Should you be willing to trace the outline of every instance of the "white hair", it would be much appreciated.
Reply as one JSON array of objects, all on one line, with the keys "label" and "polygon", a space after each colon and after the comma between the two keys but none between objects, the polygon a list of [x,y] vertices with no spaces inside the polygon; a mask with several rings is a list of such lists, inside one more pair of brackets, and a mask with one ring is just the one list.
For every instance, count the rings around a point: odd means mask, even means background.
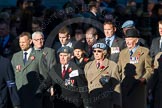
[{"label": "white hair", "polygon": [[33,33],[32,36],[32,40],[34,38],[36,34],[38,34],[42,36],[44,39],[44,35],[43,32],[37,31]]}]

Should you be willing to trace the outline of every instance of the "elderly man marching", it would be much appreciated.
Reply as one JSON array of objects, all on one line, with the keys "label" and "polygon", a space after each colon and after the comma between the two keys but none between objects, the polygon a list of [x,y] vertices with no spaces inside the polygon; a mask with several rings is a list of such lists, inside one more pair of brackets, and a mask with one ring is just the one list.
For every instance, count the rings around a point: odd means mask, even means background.
[{"label": "elderly man marching", "polygon": [[[70,61],[71,57],[72,50],[73,49],[68,46],[64,46],[59,49],[58,52],[60,63],[54,65],[49,72],[47,79],[43,81],[41,85],[39,87],[36,93],[36,97],[37,96],[41,95],[45,91],[52,86],[53,86],[53,89],[51,91],[51,96],[55,97],[53,98],[54,108],[66,108],[64,107],[71,108],[90,108],[89,104],[88,106],[88,100],[87,102],[88,96],[87,83],[84,75],[82,70],[74,63]],[[83,105],[84,103],[84,107]]]},{"label": "elderly man marching", "polygon": [[130,29],[129,28],[126,32],[126,36],[125,39],[127,47],[120,52],[118,64],[119,66],[119,71],[121,74],[122,81],[121,85],[122,91],[122,102],[123,108],[146,108],[146,85],[148,81],[153,73],[152,64],[152,60],[150,56],[149,55],[149,49],[146,48],[139,45],[138,43],[139,35],[138,31],[134,28]]},{"label": "elderly man marching", "polygon": [[111,54],[110,53],[110,48],[108,48],[106,44],[102,43],[97,43],[92,46],[93,50],[94,58],[94,60],[86,64],[84,69],[86,78],[87,78],[88,83],[88,87],[90,95],[90,99],[89,101],[91,104],[93,108],[120,108],[120,83],[120,79],[118,71],[118,67],[116,63],[108,59],[107,60],[107,55]]}]

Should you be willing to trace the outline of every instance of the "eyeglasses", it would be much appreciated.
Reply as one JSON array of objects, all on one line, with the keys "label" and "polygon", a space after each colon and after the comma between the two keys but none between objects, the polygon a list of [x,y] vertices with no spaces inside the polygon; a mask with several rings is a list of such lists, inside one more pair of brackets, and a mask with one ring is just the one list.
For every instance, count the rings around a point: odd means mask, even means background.
[{"label": "eyeglasses", "polygon": [[32,39],[35,41],[44,41],[44,39],[42,38],[38,39]]},{"label": "eyeglasses", "polygon": [[93,50],[94,53],[98,52],[99,53],[104,52],[101,50]]}]

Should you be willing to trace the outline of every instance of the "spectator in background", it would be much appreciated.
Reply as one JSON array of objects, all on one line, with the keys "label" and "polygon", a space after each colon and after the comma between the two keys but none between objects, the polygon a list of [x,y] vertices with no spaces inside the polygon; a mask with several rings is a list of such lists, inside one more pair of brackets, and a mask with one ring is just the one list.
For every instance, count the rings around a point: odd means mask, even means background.
[{"label": "spectator in background", "polygon": [[41,21],[37,19],[33,19],[32,24],[32,31],[33,33],[37,31],[42,31],[42,25]]},{"label": "spectator in background", "polygon": [[76,42],[83,39],[84,38],[85,38],[83,30],[81,27],[79,27],[75,29],[75,40]]},{"label": "spectator in background", "polygon": [[18,40],[14,37],[16,36],[11,35],[10,32],[10,27],[8,22],[3,19],[0,19],[0,51],[1,55],[10,59],[12,58],[13,53],[17,52],[18,50],[19,52]]},{"label": "spectator in background", "polygon": [[96,28],[92,27],[88,28],[86,31],[86,35],[85,33],[86,40],[85,49],[87,57],[91,60],[93,60],[93,53],[92,46],[96,43],[98,38],[98,34]]}]

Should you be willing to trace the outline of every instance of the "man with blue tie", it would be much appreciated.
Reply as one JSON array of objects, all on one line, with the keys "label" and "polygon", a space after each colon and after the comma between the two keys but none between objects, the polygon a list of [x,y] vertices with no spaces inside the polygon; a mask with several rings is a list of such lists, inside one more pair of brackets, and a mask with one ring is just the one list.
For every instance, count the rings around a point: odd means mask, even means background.
[{"label": "man with blue tie", "polygon": [[111,53],[109,57],[109,59],[117,63],[119,54],[122,49],[125,48],[125,41],[121,38],[119,38],[119,37],[115,35],[116,29],[114,22],[108,21],[109,22],[104,22],[103,26],[104,30],[105,38],[99,40],[98,42],[100,42],[104,43],[110,47],[111,49]]},{"label": "man with blue tie", "polygon": [[23,32],[19,37],[19,44],[22,51],[20,51],[14,54],[11,61],[15,73],[15,77],[16,83],[18,89],[18,93],[20,97],[21,103],[22,108],[42,108],[41,102],[42,100],[35,97],[35,91],[36,91],[38,86],[42,81],[43,79],[47,77],[47,69],[46,62],[42,56],[42,54],[36,53],[32,47],[31,46],[32,43],[31,34],[27,32]]}]

